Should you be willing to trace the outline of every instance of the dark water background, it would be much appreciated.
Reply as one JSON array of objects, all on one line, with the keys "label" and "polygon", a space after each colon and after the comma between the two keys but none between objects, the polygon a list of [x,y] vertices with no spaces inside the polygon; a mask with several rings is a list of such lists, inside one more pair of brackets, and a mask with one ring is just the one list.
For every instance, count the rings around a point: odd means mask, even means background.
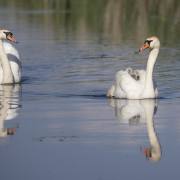
[{"label": "dark water background", "polygon": [[[1,132],[7,132],[12,135],[1,135],[0,140],[0,179],[5,180],[13,179],[17,180],[62,179],[66,180],[73,179],[95,179],[99,180],[134,179],[178,179],[180,175],[179,169],[180,163],[179,159],[180,137],[180,48],[180,0],[151,1],[145,0],[51,0],[31,0],[27,1],[23,0],[0,0],[0,26],[12,31],[20,43],[16,45],[21,55],[23,66],[23,82],[21,86],[9,87],[0,87],[1,98],[0,121]],[[161,48],[154,72],[154,77],[157,83],[160,94],[160,98],[156,101],[136,101],[108,100],[105,96],[107,90],[112,84],[116,71],[129,67],[145,68],[148,52],[141,56],[135,53],[147,36],[155,35],[159,37],[161,42]],[[155,160],[144,156],[143,149],[152,146],[153,135],[155,135],[160,145],[159,158]]]}]

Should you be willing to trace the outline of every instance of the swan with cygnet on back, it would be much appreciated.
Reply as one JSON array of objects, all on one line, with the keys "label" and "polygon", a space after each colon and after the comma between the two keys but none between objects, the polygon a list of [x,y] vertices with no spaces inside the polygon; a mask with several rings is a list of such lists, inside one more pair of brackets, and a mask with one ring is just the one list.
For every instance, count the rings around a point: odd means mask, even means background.
[{"label": "swan with cygnet on back", "polygon": [[[21,65],[20,56],[16,48],[11,44],[9,42],[13,42],[15,43],[17,42],[12,32],[8,30],[0,29],[0,84],[11,84],[20,83],[21,81]],[[10,41],[8,42],[6,40]]]},{"label": "swan with cygnet on back", "polygon": [[156,60],[159,53],[160,43],[159,39],[157,37],[153,36],[151,37],[146,39],[143,45],[139,50],[139,52],[141,52],[146,49],[148,48],[150,49],[149,58],[148,58],[146,70],[134,70],[130,68],[127,69],[123,71],[123,70],[119,71],[116,73],[115,82],[107,92],[107,96],[111,98],[115,98],[136,99],[142,99],[153,98],[157,98],[158,94],[158,91],[156,86],[153,80],[153,71]]}]

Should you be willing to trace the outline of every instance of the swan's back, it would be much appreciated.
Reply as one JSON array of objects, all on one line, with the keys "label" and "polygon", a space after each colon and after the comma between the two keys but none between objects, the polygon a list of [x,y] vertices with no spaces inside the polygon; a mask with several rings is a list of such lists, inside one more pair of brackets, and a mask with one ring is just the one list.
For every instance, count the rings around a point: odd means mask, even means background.
[{"label": "swan's back", "polygon": [[[5,41],[4,40],[3,44],[5,52],[7,55],[8,59],[10,62],[11,69],[13,74],[15,83],[19,83],[21,80],[21,64],[19,52],[17,50],[13,45]],[[3,74],[2,71],[2,67],[0,71],[0,76],[1,76],[0,80],[2,83],[2,78]]]},{"label": "swan's back", "polygon": [[3,43],[4,49],[6,54],[13,56],[14,56],[19,60],[20,60],[20,56],[19,53],[15,47],[11,44],[5,41]]},{"label": "swan's back", "polygon": [[[143,84],[140,80],[136,80],[129,74],[127,70],[123,71],[118,71],[116,74],[116,88],[114,89],[120,89],[126,94],[126,98],[130,99],[132,97],[137,99],[140,94],[141,93],[143,88]],[[120,96],[119,94],[118,98],[122,98],[121,94]],[[131,86],[129,85],[130,83],[131,85]]]}]

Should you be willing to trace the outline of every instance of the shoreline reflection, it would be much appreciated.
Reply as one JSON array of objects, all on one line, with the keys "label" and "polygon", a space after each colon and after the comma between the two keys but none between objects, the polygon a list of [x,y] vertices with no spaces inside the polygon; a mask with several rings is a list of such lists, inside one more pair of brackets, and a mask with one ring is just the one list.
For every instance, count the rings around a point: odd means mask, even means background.
[{"label": "shoreline reflection", "polygon": [[157,101],[153,99],[139,100],[130,100],[114,99],[110,99],[109,102],[110,106],[114,107],[115,115],[121,123],[126,123],[130,125],[137,125],[141,123],[146,123],[147,131],[148,136],[150,145],[149,147],[141,148],[141,150],[147,159],[156,162],[160,160],[162,156],[160,143],[154,126],[154,122],[153,118],[157,111]]},{"label": "shoreline reflection", "polygon": [[46,34],[45,36],[51,39],[53,38],[62,40],[68,38],[72,35],[75,39],[79,39],[83,40],[90,37],[92,38],[92,34],[97,34],[98,41],[104,39],[114,43],[118,43],[127,40],[135,40],[139,44],[146,36],[155,34],[160,38],[162,43],[168,44],[173,42],[179,43],[179,39],[180,33],[179,28],[180,20],[179,22],[180,12],[179,0],[164,0],[163,2],[155,0],[133,1],[120,0],[116,1],[108,0],[104,1],[78,0],[75,1],[71,0],[50,0],[52,1],[44,0],[40,1],[34,0],[25,1],[27,0],[0,0],[0,6],[1,14],[0,18],[3,22],[4,10],[8,11],[8,18],[18,26],[14,29],[19,29],[19,25],[23,25],[23,32],[26,25],[33,32],[29,36],[35,36],[33,28],[42,28],[40,32]]}]

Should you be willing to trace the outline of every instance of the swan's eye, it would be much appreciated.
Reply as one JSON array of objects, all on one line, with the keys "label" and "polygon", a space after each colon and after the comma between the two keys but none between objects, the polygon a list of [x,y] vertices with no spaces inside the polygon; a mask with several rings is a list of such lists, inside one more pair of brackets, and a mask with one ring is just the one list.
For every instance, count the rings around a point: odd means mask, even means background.
[{"label": "swan's eye", "polygon": [[150,43],[154,40],[145,40],[144,44],[148,43],[146,44],[150,45]]},{"label": "swan's eye", "polygon": [[8,36],[9,35],[11,38],[13,35],[13,33],[9,32]]},{"label": "swan's eye", "polygon": [[13,35],[13,33],[11,32],[4,32],[7,38],[7,36],[8,36],[12,37]]}]

